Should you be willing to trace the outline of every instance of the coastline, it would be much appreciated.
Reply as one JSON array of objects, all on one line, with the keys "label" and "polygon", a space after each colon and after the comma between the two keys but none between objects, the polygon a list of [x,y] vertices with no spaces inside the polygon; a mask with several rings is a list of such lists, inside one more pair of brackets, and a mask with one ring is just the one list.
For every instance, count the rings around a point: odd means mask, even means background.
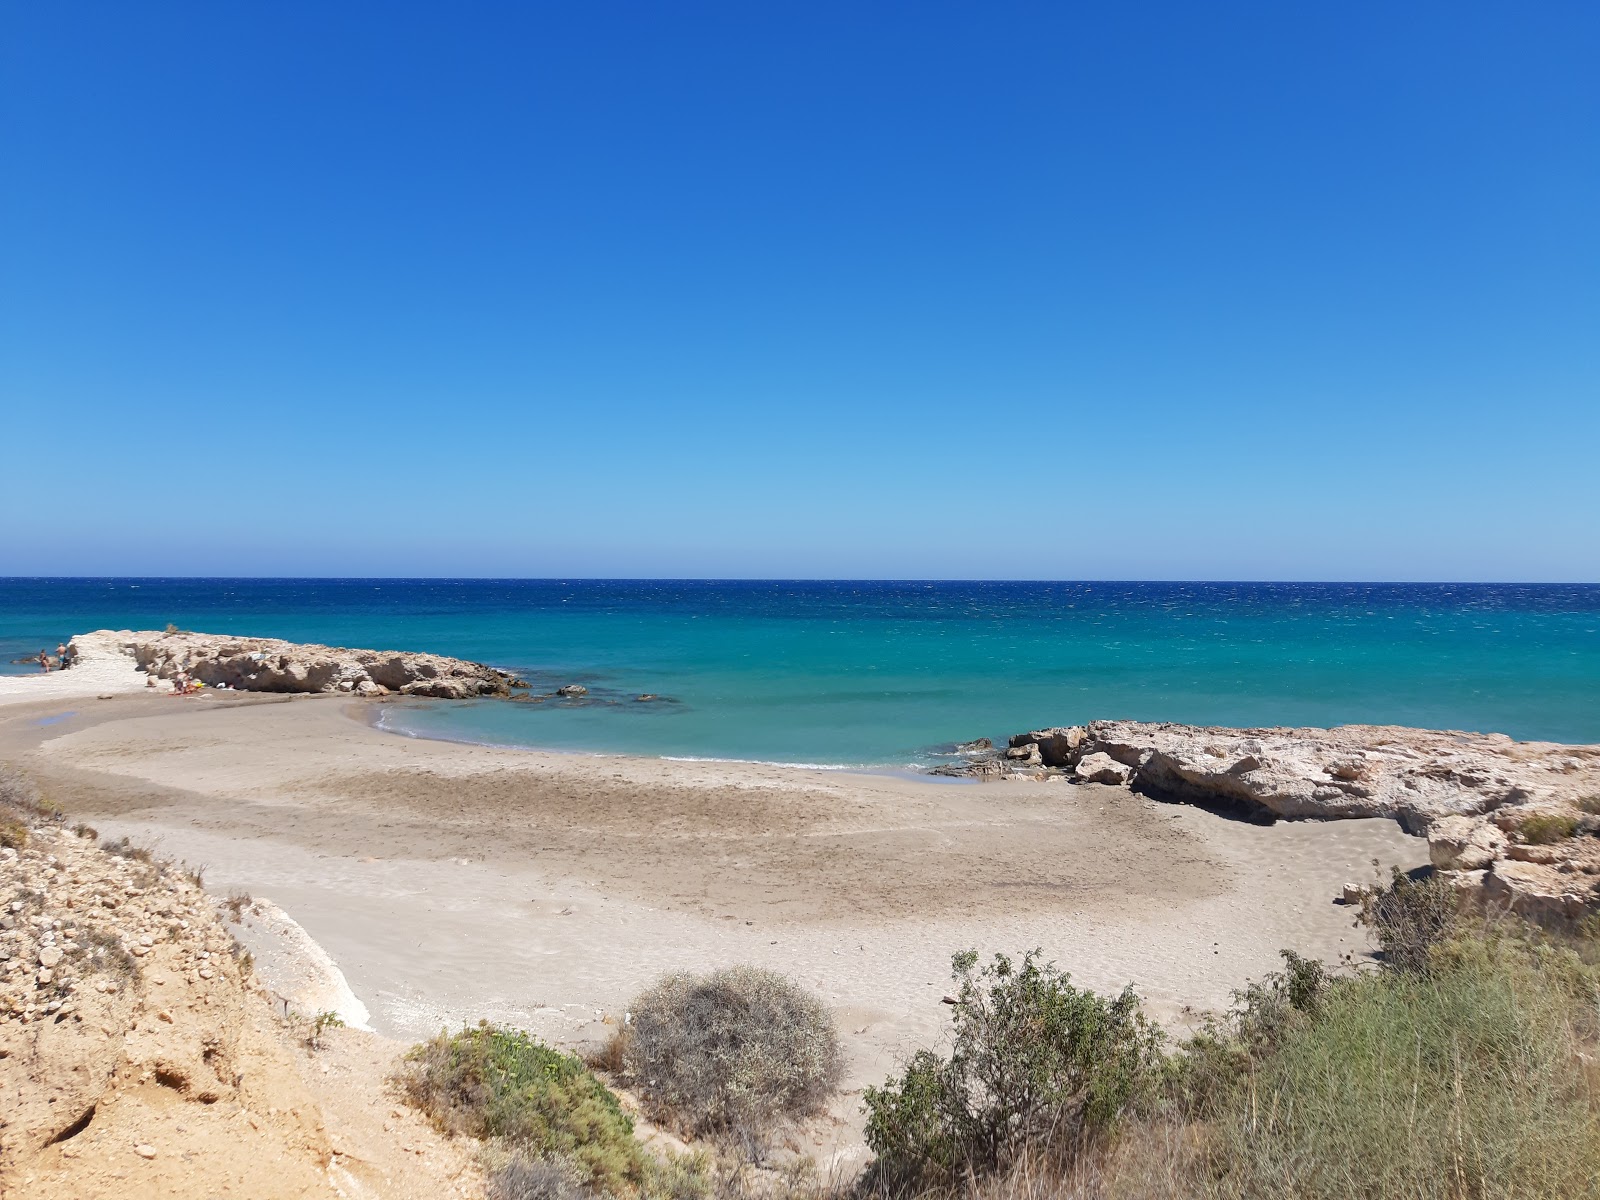
[{"label": "coastline", "polygon": [[1087,986],[1116,990],[1131,980],[1163,1019],[1226,1002],[1232,989],[1274,967],[1285,946],[1330,958],[1366,954],[1365,939],[1332,900],[1348,878],[1370,878],[1373,857],[1409,870],[1427,858],[1426,845],[1382,819],[1255,826],[1103,786],[1009,782],[958,787],[839,771],[495,749],[383,733],[348,698],[221,693],[189,699],[119,696],[42,726],[54,703],[0,707],[0,755],[33,772],[73,818],[205,868],[208,887],[272,898],[332,956],[381,1034],[414,1038],[463,1021],[510,1021],[570,1047],[598,1040],[633,995],[664,972],[754,961],[794,974],[833,1005],[850,1048],[852,1086],[878,1082],[909,1048],[939,1035],[950,955],[959,949],[1019,950],[1038,945]]},{"label": "coastline", "polygon": [[1366,955],[1366,940],[1333,900],[1347,880],[1369,880],[1373,858],[1408,869],[1426,861],[1427,845],[1383,819],[1255,825],[1097,785],[1018,781],[953,787],[923,780],[802,768],[501,749],[396,735],[371,726],[372,704],[339,697],[218,693],[191,697],[123,695],[68,707],[58,700],[0,707],[0,756],[30,771],[72,818],[206,869],[208,888],[271,899],[328,953],[381,1035],[414,1039],[482,1018],[519,1025],[568,1048],[600,1042],[634,996],[663,972],[747,963],[775,967],[817,990],[834,1011],[846,1043],[850,1073],[834,1114],[841,1155],[859,1152],[858,1088],[881,1081],[913,1047],[935,1041],[946,1027],[949,955],[964,948],[1014,952],[1039,946],[1085,986],[1112,991],[1132,981],[1160,1019],[1181,1024],[1189,1011],[1225,1005],[1233,989],[1275,967],[1284,947],[1332,960]]}]

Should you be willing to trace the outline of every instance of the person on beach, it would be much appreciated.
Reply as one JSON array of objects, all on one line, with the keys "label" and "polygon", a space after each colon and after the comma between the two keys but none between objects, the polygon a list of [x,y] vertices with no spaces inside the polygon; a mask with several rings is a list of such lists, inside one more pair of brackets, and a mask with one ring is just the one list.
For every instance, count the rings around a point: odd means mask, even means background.
[{"label": "person on beach", "polygon": [[38,662],[42,671],[47,674],[51,671],[51,661],[46,649],[41,649],[38,655]]},{"label": "person on beach", "polygon": [[65,643],[59,643],[57,650],[57,658],[58,668],[63,670],[67,668],[69,664],[68,648]]}]

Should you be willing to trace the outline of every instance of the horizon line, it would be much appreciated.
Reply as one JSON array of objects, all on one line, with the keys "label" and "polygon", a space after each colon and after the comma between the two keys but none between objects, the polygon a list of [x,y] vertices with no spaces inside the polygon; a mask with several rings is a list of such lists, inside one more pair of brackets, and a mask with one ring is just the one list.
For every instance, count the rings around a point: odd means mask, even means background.
[{"label": "horizon line", "polygon": [[403,583],[542,583],[565,584],[605,583],[784,584],[823,583],[888,584],[1120,584],[1310,586],[1347,586],[1600,587],[1600,581],[1568,580],[1468,579],[1355,579],[1195,578],[988,577],[888,576],[733,576],[427,575],[209,575],[195,574],[127,575],[95,574],[87,575],[0,575],[0,584],[28,582],[259,582]]}]

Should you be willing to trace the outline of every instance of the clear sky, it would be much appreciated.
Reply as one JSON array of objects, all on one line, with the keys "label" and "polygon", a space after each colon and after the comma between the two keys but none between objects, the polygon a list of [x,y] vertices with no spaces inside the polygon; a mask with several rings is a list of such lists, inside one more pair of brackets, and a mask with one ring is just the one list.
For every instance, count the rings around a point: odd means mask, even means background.
[{"label": "clear sky", "polygon": [[0,573],[1600,580],[1600,4],[1572,3],[734,3],[140,3],[5,4],[0,52],[0,506]]}]

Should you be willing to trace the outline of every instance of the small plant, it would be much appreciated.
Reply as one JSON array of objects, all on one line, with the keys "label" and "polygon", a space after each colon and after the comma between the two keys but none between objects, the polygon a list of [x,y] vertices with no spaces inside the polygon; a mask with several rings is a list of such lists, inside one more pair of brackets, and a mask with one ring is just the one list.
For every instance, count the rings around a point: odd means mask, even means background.
[{"label": "small plant", "polygon": [[681,973],[666,976],[633,1003],[631,1024],[620,1045],[624,1066],[653,1109],[693,1133],[737,1133],[759,1136],[777,1119],[815,1113],[836,1090],[843,1068],[836,1027],[821,1000],[777,972],[742,965],[703,976]]},{"label": "small plant", "polygon": [[184,876],[196,889],[203,889],[204,885],[205,864],[192,867],[185,865]]},{"label": "small plant", "polygon": [[76,824],[72,828],[72,832],[80,838],[92,841],[97,840],[99,836],[97,830],[91,826],[81,822]]},{"label": "small plant", "polygon": [[345,1022],[333,1010],[322,1010],[309,1020],[306,1045],[315,1051],[322,1048],[324,1036],[329,1029],[345,1028]]},{"label": "small plant", "polygon": [[138,961],[125,949],[120,938],[115,934],[100,928],[90,928],[79,934],[76,938],[93,967],[109,970],[126,979],[131,979],[138,974]]},{"label": "small plant", "polygon": [[253,909],[254,901],[249,892],[234,890],[223,903],[224,909],[228,912],[230,920],[236,924],[241,923],[244,911],[248,909]]},{"label": "small plant", "polygon": [[1109,1132],[1142,1098],[1152,1095],[1164,1072],[1163,1035],[1144,1016],[1131,988],[1110,999],[1072,986],[1067,975],[1029,953],[1018,963],[1001,954],[980,970],[976,953],[968,951],[953,958],[953,975],[959,986],[954,1012],[954,1047],[948,1060],[927,1049],[915,1054],[902,1075],[865,1092],[867,1142],[877,1155],[872,1183],[887,1190],[944,1185],[1004,1168],[1025,1152],[1074,1150]]},{"label": "small plant", "polygon": [[1579,819],[1567,814],[1541,813],[1527,817],[1521,824],[1518,831],[1523,843],[1530,845],[1548,845],[1571,838],[1577,830]]},{"label": "small plant", "polygon": [[1576,802],[1576,806],[1583,812],[1590,815],[1600,815],[1600,794],[1590,794],[1579,798]]},{"label": "small plant", "polygon": [[[568,1163],[576,1169],[581,1187],[617,1194],[635,1193],[645,1184],[650,1170],[650,1157],[633,1138],[633,1126],[617,1099],[576,1057],[562,1054],[522,1032],[483,1024],[452,1035],[442,1034],[410,1051],[399,1080],[408,1101],[431,1117],[445,1131],[493,1142],[532,1161]],[[515,1167],[503,1183],[504,1189],[553,1178],[547,1170],[525,1172]],[[528,1192],[505,1191],[516,1197]]]}]

